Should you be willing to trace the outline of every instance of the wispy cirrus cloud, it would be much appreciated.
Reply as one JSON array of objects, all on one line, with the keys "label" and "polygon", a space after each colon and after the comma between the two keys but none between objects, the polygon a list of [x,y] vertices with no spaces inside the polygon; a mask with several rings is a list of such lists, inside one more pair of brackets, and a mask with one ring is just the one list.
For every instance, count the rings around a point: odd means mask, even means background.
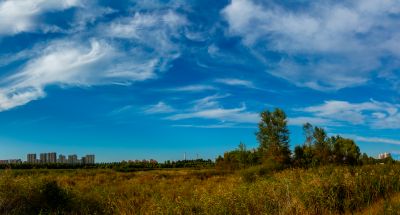
[{"label": "wispy cirrus cloud", "polygon": [[250,88],[255,88],[255,86],[251,81],[239,79],[231,78],[223,78],[219,79],[216,79],[215,82],[218,83],[233,86],[238,86]]},{"label": "wispy cirrus cloud", "polygon": [[400,140],[394,139],[385,138],[377,137],[368,137],[358,136],[354,136],[355,140],[365,142],[378,143],[393,144],[400,145]]},{"label": "wispy cirrus cloud", "polygon": [[222,99],[230,96],[230,94],[215,94],[213,95],[204,97],[200,99],[197,99],[190,103],[194,104],[193,105],[193,110],[203,110],[209,108],[215,108],[220,107],[219,99]]},{"label": "wispy cirrus cloud", "polygon": [[73,84],[80,85],[89,84],[91,78],[88,74],[98,62],[111,58],[114,54],[112,48],[97,41],[92,41],[90,47],[80,47],[65,41],[58,41],[51,44],[43,51],[42,55],[29,61],[20,72],[14,74],[6,78],[0,82],[0,111],[7,110],[17,106],[23,105],[32,100],[36,100],[45,96],[44,87],[49,84]]},{"label": "wispy cirrus cloud", "polygon": [[[398,26],[400,10],[400,4],[396,1],[381,1],[377,0],[357,1],[332,1],[304,2],[294,5],[286,4],[276,1],[232,0],[230,4],[221,11],[229,25],[228,34],[241,37],[244,45],[249,48],[265,65],[270,74],[283,78],[299,86],[304,86],[319,90],[333,90],[365,84],[373,77],[377,69],[386,68],[380,71],[378,76],[398,79],[396,72],[400,55],[395,42],[400,36],[400,32]],[[388,55],[397,60],[389,61],[384,60]],[[272,53],[275,58],[268,58]]]},{"label": "wispy cirrus cloud", "polygon": [[154,105],[151,105],[145,108],[144,112],[148,114],[155,114],[166,113],[170,113],[176,111],[173,107],[169,105],[164,102],[161,101]]},{"label": "wispy cirrus cloud", "polygon": [[190,85],[178,87],[166,89],[166,90],[170,91],[179,92],[200,92],[205,91],[216,90],[217,88],[213,86],[209,85],[199,85],[195,84],[197,85]]},{"label": "wispy cirrus cloud", "polygon": [[[10,72],[0,83],[0,111],[11,109],[18,106],[24,105],[33,100],[39,99],[46,96],[45,88],[50,85],[73,86],[85,86],[106,85],[120,83],[126,85],[134,82],[157,78],[157,72],[165,70],[169,62],[179,56],[180,48],[171,38],[179,37],[179,29],[187,24],[183,17],[173,12],[164,12],[160,9],[153,11],[149,11],[144,15],[137,13],[132,16],[98,24],[94,29],[88,29],[67,38],[56,39],[40,45],[35,46],[30,50],[24,50],[14,55],[9,55],[3,59],[2,66],[22,59],[26,61],[18,70]],[[134,33],[124,35],[115,28],[116,23],[120,23],[118,28],[136,27]],[[62,5],[63,7],[72,6],[75,1],[68,1],[64,4],[61,2],[45,5],[49,7]],[[98,29],[103,30],[109,34],[96,34]],[[124,23],[126,19],[130,19],[129,23]],[[48,1],[37,1],[44,4]],[[96,36],[88,38],[88,34]],[[20,3],[31,4],[24,1]]]},{"label": "wispy cirrus cloud", "polygon": [[183,110],[178,113],[165,117],[165,119],[174,121],[190,119],[201,119],[214,120],[218,122],[229,123],[231,124],[234,123],[238,124],[243,123],[257,123],[259,117],[258,113],[248,111],[244,103],[241,107],[233,108],[225,108],[220,104],[219,99],[225,98],[229,96],[228,94],[222,95],[217,94],[209,96],[196,100],[192,102],[193,106],[190,108]]},{"label": "wispy cirrus cloud", "polygon": [[243,107],[228,109],[230,108],[216,108],[197,111],[177,114],[170,116],[166,117],[166,119],[171,120],[179,120],[199,118],[202,119],[211,119],[220,121],[225,122],[250,123],[256,123],[258,120],[258,114],[256,113],[246,111],[246,107],[242,106]]},{"label": "wispy cirrus cloud", "polygon": [[[164,40],[167,40],[173,36],[180,36],[178,32],[180,26],[189,24],[185,17],[173,11],[169,10],[165,12],[160,11],[155,15],[151,13],[142,13],[136,12],[133,16],[127,17],[119,18],[105,25],[99,26],[100,30],[109,30],[105,34],[110,37],[115,38],[135,39],[139,40],[143,43],[149,43],[156,42],[159,37],[164,37]],[[144,34],[148,34],[153,33],[153,38],[147,38],[143,37]],[[161,28],[153,28],[158,25],[168,29],[164,30]]]},{"label": "wispy cirrus cloud", "polygon": [[164,68],[168,68],[169,59],[177,58],[180,54],[181,50],[180,44],[173,41],[174,40],[179,40],[183,33],[184,26],[187,26],[189,23],[184,16],[168,9],[167,11],[161,10],[159,11],[142,13],[137,12],[130,16],[116,19],[110,22],[99,25],[98,30],[98,34],[105,32],[105,36],[109,38],[118,39],[139,45],[131,51],[133,52],[142,51],[145,49],[148,54],[156,54],[159,58],[161,64]]},{"label": "wispy cirrus cloud", "polygon": [[335,124],[339,125],[345,123],[352,125],[366,125],[372,128],[385,129],[395,129],[400,128],[400,113],[399,111],[400,105],[386,102],[380,102],[371,99],[370,101],[359,103],[353,103],[346,101],[339,101],[335,100],[325,101],[323,104],[319,105],[296,109],[295,111],[311,114],[313,116],[308,117],[310,121],[315,120],[319,121],[324,124]]},{"label": "wispy cirrus cloud", "polygon": [[344,134],[339,134],[342,136],[354,139],[354,140],[362,142],[374,143],[378,143],[391,144],[400,145],[400,140],[397,139],[387,138],[376,136],[362,136],[353,134],[349,134],[343,133]]},{"label": "wispy cirrus cloud", "polygon": [[259,113],[248,111],[244,102],[240,107],[232,108],[225,108],[219,100],[231,96],[228,94],[215,94],[188,102],[179,108],[175,108],[164,102],[160,102],[154,105],[148,106],[145,108],[144,112],[148,114],[164,114],[163,119],[173,121],[179,121],[196,119],[209,120],[214,124],[175,124],[172,126],[183,127],[222,128],[243,126],[243,124],[254,124],[258,122],[259,118]]},{"label": "wispy cirrus cloud", "polygon": [[192,124],[176,124],[171,126],[175,127],[192,128],[197,128],[212,129],[229,128],[254,128],[254,126],[247,126],[239,125],[235,123],[222,123],[218,124],[206,124],[202,125]]},{"label": "wispy cirrus cloud", "polygon": [[128,56],[105,41],[94,39],[88,44],[72,41],[61,40],[50,43],[42,52],[41,55],[28,61],[20,71],[3,79],[0,83],[0,111],[7,110],[17,106],[23,105],[29,102],[46,96],[44,88],[49,85],[80,86],[89,86],[94,85],[109,84],[119,80],[136,81],[144,80],[155,77],[154,71],[157,64],[157,59],[146,59],[136,58],[129,62],[132,56]]}]

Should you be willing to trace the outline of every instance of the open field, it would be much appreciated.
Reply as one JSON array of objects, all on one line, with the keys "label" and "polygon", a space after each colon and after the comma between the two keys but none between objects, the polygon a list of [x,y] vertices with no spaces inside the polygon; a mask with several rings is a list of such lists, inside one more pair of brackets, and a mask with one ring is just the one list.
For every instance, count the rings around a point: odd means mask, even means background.
[{"label": "open field", "polygon": [[159,170],[124,173],[107,170],[6,170],[0,172],[0,214],[156,214],[338,214],[348,213],[373,214],[395,214],[400,207],[400,165],[376,165],[356,167],[341,167],[329,166],[312,169],[289,169],[279,172],[271,173],[261,167],[256,167],[232,173],[222,172],[213,169],[197,170],[184,169],[176,170]]}]

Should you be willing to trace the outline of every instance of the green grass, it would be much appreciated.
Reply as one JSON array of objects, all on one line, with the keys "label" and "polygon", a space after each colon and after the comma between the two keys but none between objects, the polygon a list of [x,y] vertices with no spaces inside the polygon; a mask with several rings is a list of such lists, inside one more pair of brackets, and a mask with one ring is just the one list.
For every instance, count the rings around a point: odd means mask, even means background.
[{"label": "green grass", "polygon": [[[398,199],[390,200],[400,194],[400,165],[375,165],[358,167],[341,167],[329,166],[306,170],[302,169],[289,169],[274,173],[259,167],[231,173],[222,172],[211,169],[205,170],[161,170],[126,173],[117,172],[109,170],[10,170],[0,171],[0,214],[327,214],[362,213],[368,210],[373,211],[392,211],[399,207]],[[386,208],[373,210],[379,202],[386,202]]]}]

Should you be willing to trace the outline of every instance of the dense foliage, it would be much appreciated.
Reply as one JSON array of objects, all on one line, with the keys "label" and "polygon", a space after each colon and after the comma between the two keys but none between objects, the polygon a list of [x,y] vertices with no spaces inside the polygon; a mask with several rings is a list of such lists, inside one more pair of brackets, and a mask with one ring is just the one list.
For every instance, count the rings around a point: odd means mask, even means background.
[{"label": "dense foliage", "polygon": [[278,170],[290,167],[298,167],[307,168],[330,164],[343,165],[355,165],[385,163],[394,163],[395,161],[390,157],[382,160],[369,157],[365,154],[361,155],[360,150],[354,140],[342,137],[338,135],[329,137],[324,129],[321,127],[314,126],[309,123],[304,124],[303,129],[305,137],[304,143],[296,146],[292,154],[289,145],[289,131],[287,127],[287,120],[286,115],[280,108],[273,111],[265,111],[260,114],[261,118],[258,126],[259,130],[256,134],[260,146],[257,149],[247,150],[245,145],[241,142],[238,149],[224,153],[224,156],[217,157],[216,164],[217,168],[222,169],[230,170],[246,168],[252,166],[261,165],[270,170]]},{"label": "dense foliage", "polygon": [[287,127],[287,118],[285,113],[280,109],[275,109],[275,111],[271,112],[267,110],[260,114],[261,119],[258,125],[259,130],[256,135],[258,140],[260,144],[259,146],[260,158],[264,161],[271,161],[275,162],[279,164],[286,165],[290,163],[290,157],[291,153],[289,147],[289,131]]}]

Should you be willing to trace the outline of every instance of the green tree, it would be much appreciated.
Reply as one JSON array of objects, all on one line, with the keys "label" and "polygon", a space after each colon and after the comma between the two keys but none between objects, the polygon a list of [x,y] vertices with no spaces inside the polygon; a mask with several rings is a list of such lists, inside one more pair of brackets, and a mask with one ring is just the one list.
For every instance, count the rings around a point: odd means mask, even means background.
[{"label": "green tree", "polygon": [[304,149],[304,145],[297,145],[296,147],[295,145],[294,151],[293,164],[296,166],[301,167],[305,167],[305,162]]},{"label": "green tree", "polygon": [[238,154],[237,152],[238,156],[238,160],[240,164],[241,167],[244,167],[248,165],[249,163],[248,159],[249,155],[249,153],[246,148],[246,145],[245,144],[241,142],[238,147]]},{"label": "green tree", "polygon": [[245,144],[241,142],[238,147],[237,149],[230,151],[224,153],[224,157],[219,156],[216,160],[216,164],[217,168],[231,170],[239,169],[240,168],[244,168],[253,165],[258,164],[258,154],[256,151],[252,150],[247,150],[246,146]]},{"label": "green tree", "polygon": [[374,163],[374,159],[370,157],[365,153],[363,153],[360,159],[362,164],[364,165],[368,164],[372,164]]},{"label": "green tree", "polygon": [[331,145],[329,140],[328,142],[328,137],[326,132],[323,128],[317,127],[315,127],[314,130],[313,134],[314,144],[313,143],[314,149],[314,159],[317,164],[325,164],[330,162],[331,160]]},{"label": "green tree", "polygon": [[260,142],[259,149],[265,160],[271,160],[280,164],[290,164],[290,157],[291,153],[289,147],[289,131],[287,127],[287,119],[286,115],[283,110],[277,108],[272,112],[267,110],[260,113],[261,119],[258,125],[259,131],[256,133],[259,144]]},{"label": "green tree", "polygon": [[305,123],[303,126],[303,133],[305,137],[305,141],[303,145],[299,145],[295,147],[294,152],[293,163],[295,166],[302,167],[308,167],[313,163],[314,151],[313,146],[315,138],[314,137],[314,127],[309,123]]},{"label": "green tree", "polygon": [[305,144],[309,146],[313,143],[314,139],[314,127],[308,122],[303,125],[303,132],[305,136]]},{"label": "green tree", "polygon": [[337,163],[348,164],[352,165],[357,164],[357,163],[360,158],[360,150],[356,143],[351,139],[344,138],[338,135],[330,138],[332,143],[333,143],[333,153],[334,161]]}]

